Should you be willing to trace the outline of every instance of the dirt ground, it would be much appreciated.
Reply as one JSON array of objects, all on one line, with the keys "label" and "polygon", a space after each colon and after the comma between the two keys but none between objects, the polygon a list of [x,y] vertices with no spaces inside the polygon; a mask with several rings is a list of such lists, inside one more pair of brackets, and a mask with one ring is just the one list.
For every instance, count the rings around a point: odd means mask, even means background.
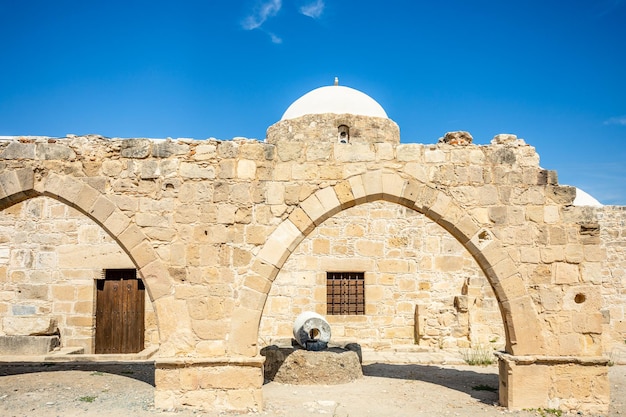
[{"label": "dirt ground", "polygon": [[[439,365],[397,365],[376,363],[363,366],[365,377],[352,383],[329,386],[306,386],[284,385],[272,382],[264,385],[265,410],[256,412],[251,410],[250,416],[275,417],[331,416],[335,417],[388,416],[400,417],[417,416],[472,416],[491,417],[507,415],[520,417],[557,415],[547,410],[511,412],[496,405],[498,380],[496,367],[445,366]],[[0,365],[0,416],[6,416],[121,416],[177,416],[181,417],[222,416],[226,413],[185,410],[156,410],[153,403],[154,385],[154,368],[151,362],[109,364],[103,363],[64,365],[42,365],[22,364]],[[611,409],[609,416],[626,416],[626,365],[610,367],[611,393]]]}]

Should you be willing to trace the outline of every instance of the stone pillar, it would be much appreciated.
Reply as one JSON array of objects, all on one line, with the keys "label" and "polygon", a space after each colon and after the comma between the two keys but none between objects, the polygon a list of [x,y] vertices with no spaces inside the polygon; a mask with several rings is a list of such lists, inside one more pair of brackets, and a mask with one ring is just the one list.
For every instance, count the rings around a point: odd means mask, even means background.
[{"label": "stone pillar", "polygon": [[161,358],[156,360],[155,383],[155,407],[160,409],[171,410],[183,407],[190,407],[201,410],[247,412],[261,410],[263,406],[262,388],[263,382],[263,369],[264,357],[259,356],[251,358],[247,357],[199,358]]},{"label": "stone pillar", "polygon": [[535,408],[552,408],[570,412],[580,412],[598,415],[605,415],[609,412],[610,396],[610,388],[608,374],[608,358],[602,357],[531,356],[515,356],[500,352],[496,354],[499,360],[499,403],[510,410],[517,410]]}]

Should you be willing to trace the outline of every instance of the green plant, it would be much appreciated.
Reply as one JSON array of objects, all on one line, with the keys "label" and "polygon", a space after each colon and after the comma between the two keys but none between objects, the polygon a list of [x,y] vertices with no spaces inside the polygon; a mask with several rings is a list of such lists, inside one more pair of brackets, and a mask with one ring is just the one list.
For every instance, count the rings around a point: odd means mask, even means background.
[{"label": "green plant", "polygon": [[121,374],[126,375],[133,375],[134,373],[134,371],[127,370],[125,371],[121,371]]},{"label": "green plant", "polygon": [[494,364],[494,359],[493,352],[488,348],[483,347],[481,344],[473,348],[464,350],[462,353],[463,359],[468,365],[480,365],[484,366]]},{"label": "green plant", "polygon": [[538,410],[541,416],[542,417],[546,417],[549,415],[557,416],[558,417],[562,416],[562,411],[558,409],[549,408],[547,409],[541,409],[541,408]]},{"label": "green plant", "polygon": [[476,391],[482,391],[497,392],[498,390],[498,388],[488,385],[480,384],[482,385],[473,386],[472,389]]},{"label": "green plant", "polygon": [[104,373],[99,371],[95,371],[93,372],[89,375],[96,376],[103,376],[104,374]]},{"label": "green plant", "polygon": [[95,396],[84,396],[79,398],[79,401],[90,403],[94,402],[97,397]]},{"label": "green plant", "polygon": [[562,415],[562,411],[558,409],[550,408],[545,409],[541,408],[537,408],[539,409],[524,409],[524,411],[529,411],[538,413],[541,417],[545,417],[552,416],[561,417]]}]

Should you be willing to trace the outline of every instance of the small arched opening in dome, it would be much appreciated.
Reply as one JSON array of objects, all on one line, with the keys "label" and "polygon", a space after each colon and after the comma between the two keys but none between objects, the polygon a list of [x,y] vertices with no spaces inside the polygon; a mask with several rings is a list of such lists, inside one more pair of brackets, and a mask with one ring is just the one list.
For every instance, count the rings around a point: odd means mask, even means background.
[{"label": "small arched opening in dome", "polygon": [[339,143],[348,144],[350,141],[350,130],[349,126],[343,124],[339,126],[338,127],[338,141]]}]

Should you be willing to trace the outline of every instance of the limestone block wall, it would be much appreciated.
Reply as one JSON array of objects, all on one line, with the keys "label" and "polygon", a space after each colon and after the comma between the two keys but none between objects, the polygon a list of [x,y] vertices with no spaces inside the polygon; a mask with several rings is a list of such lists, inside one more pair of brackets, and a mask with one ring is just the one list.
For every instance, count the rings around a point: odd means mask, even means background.
[{"label": "limestone block wall", "polygon": [[626,363],[626,211],[624,207],[609,206],[593,210],[598,220],[599,229],[594,229],[594,223],[589,223],[587,233],[593,236],[594,234],[601,239],[606,255],[606,260],[598,278],[602,283],[602,309],[604,328],[603,336],[606,352],[614,362]]},{"label": "limestone block wall", "polygon": [[[503,348],[505,338],[502,319],[493,290],[475,261],[456,239],[431,220],[421,214],[394,203],[384,202],[371,202],[347,209],[328,219],[317,228],[298,246],[275,279],[263,312],[259,334],[261,346],[284,341],[292,337],[293,320],[303,311],[314,311],[323,315],[327,314],[326,272],[365,272],[365,315],[330,315],[326,317],[332,327],[332,341],[356,342],[366,348],[391,349],[403,345],[418,344],[423,347],[452,349],[472,347]],[[416,329],[416,307],[418,324]]]},{"label": "limestone block wall", "polygon": [[[4,319],[0,324],[0,335],[4,334],[3,325],[9,326],[13,317],[43,317],[55,319],[59,329],[62,347],[82,347],[85,353],[93,353],[95,330],[95,280],[102,279],[103,269],[134,268],[132,261],[103,229],[83,214],[68,205],[48,197],[37,197],[12,206],[4,211],[0,219],[0,316]],[[159,342],[153,306],[149,298],[146,303],[146,328],[145,343],[146,347]]]},{"label": "limestone block wall", "polygon": [[272,144],[287,141],[296,142],[339,143],[338,130],[339,126],[347,126],[349,143],[389,143],[397,145],[400,141],[399,129],[396,123],[386,118],[370,117],[348,114],[311,114],[292,119],[283,120],[269,127],[267,131],[267,141]]},{"label": "limestone block wall", "polygon": [[[375,139],[347,144],[293,138],[286,133],[273,135],[271,143],[254,141],[107,139],[101,137],[37,138],[24,137],[0,140],[0,206],[3,217],[16,204],[38,196],[52,196],[77,208],[110,234],[138,268],[152,300],[158,320],[160,347],[156,376],[157,406],[173,407],[188,404],[213,404],[221,408],[242,410],[261,406],[262,360],[259,356],[259,327],[266,304],[275,313],[273,287],[280,288],[284,264],[294,259],[296,270],[311,271],[296,263],[322,249],[326,222],[342,218],[340,213],[382,200],[390,204],[398,204],[435,222],[468,251],[490,284],[499,303],[506,335],[506,368],[511,383],[501,388],[504,404],[517,409],[579,404],[581,410],[606,411],[606,392],[596,395],[597,381],[606,382],[603,333],[606,319],[602,311],[602,275],[606,267],[607,249],[593,229],[599,220],[580,208],[571,207],[576,190],[558,184],[555,173],[541,168],[534,148],[513,137],[484,146],[400,144]],[[526,396],[522,369],[547,381],[559,366],[570,369],[596,368],[577,381],[577,393],[567,390],[568,378],[559,376],[552,387],[543,386]],[[410,265],[409,249],[403,254],[384,245],[382,255],[394,258],[390,265]],[[383,279],[386,270],[379,265],[372,279]],[[393,277],[399,287],[408,281],[402,273]],[[448,272],[435,264],[443,252],[434,257],[436,273]],[[430,292],[434,306],[439,302],[437,292]],[[469,273],[464,259],[462,273]]]}]

